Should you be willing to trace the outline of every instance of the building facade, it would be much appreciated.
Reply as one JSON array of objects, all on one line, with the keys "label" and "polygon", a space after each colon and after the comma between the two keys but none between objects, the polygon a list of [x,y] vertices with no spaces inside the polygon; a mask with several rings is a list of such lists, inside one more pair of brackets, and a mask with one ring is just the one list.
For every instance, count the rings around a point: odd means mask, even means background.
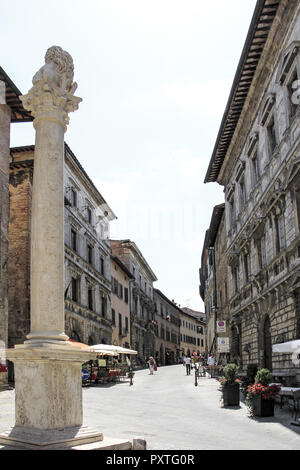
[{"label": "building facade", "polygon": [[0,389],[8,387],[8,381],[7,364],[5,350],[8,345],[8,302],[9,298],[8,263],[9,248],[8,244],[9,222],[9,167],[10,137],[11,123],[31,122],[33,118],[24,108],[20,98],[21,93],[16,86],[0,66],[0,208],[0,281],[0,378]]},{"label": "building facade", "polygon": [[300,381],[299,370],[289,354],[272,353],[272,344],[300,338],[300,138],[300,110],[299,106],[300,70],[300,6],[297,0],[281,0],[275,4],[269,1],[258,1],[256,7],[207,173],[205,183],[215,181],[224,186],[225,198],[227,277],[227,296],[222,289],[222,303],[230,311],[231,353],[243,368],[252,363],[272,370],[274,375],[290,377],[293,382]]},{"label": "building facade", "polygon": [[202,355],[206,354],[206,343],[205,339],[206,333],[206,324],[204,320],[205,315],[200,312],[195,313],[189,309],[180,309],[180,345],[181,359],[183,356],[192,355],[195,351],[198,355]]},{"label": "building facade", "polygon": [[206,314],[200,311],[196,311],[188,307],[182,307],[181,310],[185,313],[189,315],[196,321],[194,331],[196,332],[196,336],[195,336],[197,348],[196,351],[198,355],[201,354],[202,356],[207,354],[207,323]]},{"label": "building facade", "polygon": [[159,365],[168,365],[178,363],[180,355],[180,309],[159,290],[154,288],[155,315],[153,320],[155,335],[155,357]]},{"label": "building facade", "polygon": [[[71,339],[88,344],[111,343],[112,333],[110,295],[111,291],[109,233],[109,223],[115,216],[80,164],[70,148],[65,144],[64,184],[65,190],[64,204],[65,260],[65,332]],[[9,238],[9,324],[8,346],[23,343],[30,330],[30,232],[32,184],[34,168],[34,146],[11,148],[10,177],[10,215]]]},{"label": "building facade", "polygon": [[121,262],[119,258],[115,256],[111,256],[111,282],[112,286],[111,297],[112,325],[112,344],[115,345],[127,348],[131,348],[130,311],[130,283],[135,279],[125,265]]},{"label": "building facade", "polygon": [[140,365],[144,366],[149,356],[155,356],[155,337],[153,319],[154,321],[155,305],[153,295],[153,284],[157,279],[151,268],[134,242],[127,239],[125,240],[111,240],[111,249],[112,255],[118,257],[127,268],[135,279],[131,284],[130,303],[130,315],[131,345],[133,349],[137,351],[136,362]]}]

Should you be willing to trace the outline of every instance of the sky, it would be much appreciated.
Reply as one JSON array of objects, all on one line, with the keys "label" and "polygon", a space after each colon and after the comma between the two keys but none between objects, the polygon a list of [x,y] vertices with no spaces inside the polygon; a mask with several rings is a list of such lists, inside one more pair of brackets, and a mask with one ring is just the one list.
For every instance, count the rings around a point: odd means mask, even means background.
[{"label": "sky", "polygon": [[[195,310],[204,311],[203,303],[199,295],[199,271],[205,233],[209,226],[214,205],[224,202],[223,187],[215,183],[203,183],[255,6],[256,0],[134,0],[1,0],[0,24],[1,66],[22,93],[26,94],[32,85],[32,78],[43,64],[46,50],[55,44],[71,54],[74,62],[74,80],[78,85],[75,95],[82,98],[79,109],[69,115],[70,123],[64,139],[117,217],[111,224],[111,239],[130,239],[135,242],[158,279],[153,285],[182,307],[187,306]],[[12,124],[11,146],[33,145],[35,137],[32,123]]]}]

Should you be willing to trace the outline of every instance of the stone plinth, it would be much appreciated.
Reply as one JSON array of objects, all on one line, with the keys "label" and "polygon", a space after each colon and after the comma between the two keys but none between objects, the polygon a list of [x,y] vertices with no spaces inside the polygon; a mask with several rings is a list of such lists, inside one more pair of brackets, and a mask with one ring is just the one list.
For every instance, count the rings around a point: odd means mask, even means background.
[{"label": "stone plinth", "polygon": [[15,426],[0,436],[0,443],[9,446],[31,449],[64,448],[86,444],[97,443],[103,439],[103,434],[82,425],[82,388],[81,369],[82,363],[91,358],[91,353],[80,350],[68,343],[63,347],[59,344],[49,343],[46,347],[19,345],[7,351],[7,357],[14,363],[15,373]]},{"label": "stone plinth", "polygon": [[71,426],[82,426],[82,388],[81,369],[82,363],[90,359],[90,354],[66,344],[65,347],[55,346],[42,348],[27,347],[23,345],[18,345],[12,350],[8,350],[8,358],[14,363],[15,379],[16,426],[32,427],[36,429],[54,429]]}]

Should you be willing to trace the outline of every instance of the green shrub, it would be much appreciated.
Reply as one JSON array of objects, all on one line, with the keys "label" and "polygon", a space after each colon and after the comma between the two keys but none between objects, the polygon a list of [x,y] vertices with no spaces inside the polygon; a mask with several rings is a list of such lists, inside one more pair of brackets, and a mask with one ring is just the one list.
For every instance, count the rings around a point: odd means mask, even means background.
[{"label": "green shrub", "polygon": [[232,363],[227,365],[226,365],[223,370],[224,375],[223,379],[223,384],[231,384],[235,383],[238,377],[239,368],[236,364]]},{"label": "green shrub", "polygon": [[259,383],[263,385],[263,386],[267,386],[272,380],[272,376],[269,370],[265,368],[259,369],[255,377],[255,383]]}]

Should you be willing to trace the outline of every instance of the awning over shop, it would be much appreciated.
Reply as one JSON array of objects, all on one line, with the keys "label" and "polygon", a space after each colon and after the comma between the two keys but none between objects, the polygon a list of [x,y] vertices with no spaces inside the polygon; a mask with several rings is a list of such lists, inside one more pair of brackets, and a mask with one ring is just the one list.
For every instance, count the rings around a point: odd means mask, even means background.
[{"label": "awning over shop", "polygon": [[298,352],[300,355],[300,339],[296,340],[294,340],[282,343],[274,344],[273,347],[273,352],[289,353],[293,353]]},{"label": "awning over shop", "polygon": [[121,347],[121,346],[110,345],[104,344],[97,344],[99,345],[94,345],[90,346],[91,350],[98,352],[98,351],[105,352],[108,354],[113,353],[114,355],[121,354],[129,354],[127,355],[133,354],[137,354],[137,351]]}]

